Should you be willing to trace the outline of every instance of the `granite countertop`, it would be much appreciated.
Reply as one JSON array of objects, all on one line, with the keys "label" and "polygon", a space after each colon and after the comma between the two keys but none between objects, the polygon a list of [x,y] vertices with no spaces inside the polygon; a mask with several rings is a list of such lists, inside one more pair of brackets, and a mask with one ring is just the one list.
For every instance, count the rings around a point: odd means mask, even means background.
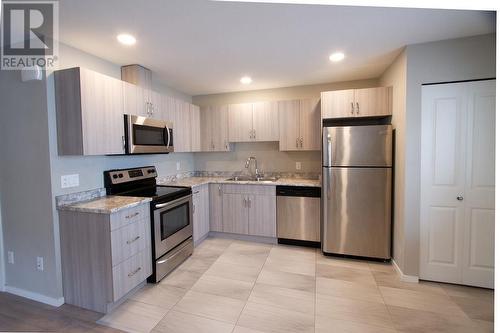
[{"label": "granite countertop", "polygon": [[83,212],[93,213],[110,214],[117,212],[121,210],[130,208],[141,205],[148,202],[152,200],[151,198],[139,197],[115,196],[105,196],[91,200],[76,202],[71,204],[63,205],[59,206],[58,209],[61,210]]},{"label": "granite countertop", "polygon": [[279,178],[276,182],[248,181],[230,181],[226,180],[231,177],[187,177],[185,178],[181,178],[174,181],[161,182],[157,183],[160,185],[175,186],[194,187],[209,183],[226,184],[238,184],[261,185],[267,185],[274,186],[279,185],[296,186],[300,186],[321,187],[320,179],[312,179],[290,178]]}]

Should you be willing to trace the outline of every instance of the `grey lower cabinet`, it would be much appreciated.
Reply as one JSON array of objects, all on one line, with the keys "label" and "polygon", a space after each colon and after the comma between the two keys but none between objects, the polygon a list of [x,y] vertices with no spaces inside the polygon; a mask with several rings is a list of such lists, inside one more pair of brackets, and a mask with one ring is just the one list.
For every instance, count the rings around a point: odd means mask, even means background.
[{"label": "grey lower cabinet", "polygon": [[110,214],[59,210],[63,286],[65,302],[80,307],[103,313],[109,312],[125,295],[145,281],[152,273],[152,259],[149,202],[142,205],[126,209]]},{"label": "grey lower cabinet", "polygon": [[[276,190],[275,186],[261,185],[248,185],[224,184],[218,193],[214,193],[211,208],[217,204],[217,209],[220,209],[220,204],[222,204],[222,232],[257,236],[276,237]],[[213,225],[220,228],[220,221],[214,222]]]},{"label": "grey lower cabinet", "polygon": [[223,199],[222,184],[209,184],[209,217],[210,215],[209,227],[210,231],[223,232]]},{"label": "grey lower cabinet", "polygon": [[204,184],[192,188],[193,196],[193,241],[197,244],[205,238],[208,234],[210,229],[209,226],[209,184]]}]

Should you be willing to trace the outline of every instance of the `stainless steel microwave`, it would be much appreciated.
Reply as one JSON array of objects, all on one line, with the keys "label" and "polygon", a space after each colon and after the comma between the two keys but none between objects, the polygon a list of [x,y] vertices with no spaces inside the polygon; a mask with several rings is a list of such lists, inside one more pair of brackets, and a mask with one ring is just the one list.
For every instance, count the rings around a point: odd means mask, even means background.
[{"label": "stainless steel microwave", "polygon": [[163,153],[169,153],[174,151],[173,138],[173,123],[168,121],[161,120],[133,115],[124,115],[125,133],[125,145],[127,154],[140,154]]}]

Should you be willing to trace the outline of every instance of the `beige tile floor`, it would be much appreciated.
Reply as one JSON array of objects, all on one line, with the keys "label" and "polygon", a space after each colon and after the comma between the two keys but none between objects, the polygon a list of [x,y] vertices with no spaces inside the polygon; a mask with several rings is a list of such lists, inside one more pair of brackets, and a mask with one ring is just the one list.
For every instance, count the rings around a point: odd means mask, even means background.
[{"label": "beige tile floor", "polygon": [[210,332],[256,333],[277,332],[350,332],[493,332],[493,291],[483,289],[427,282],[415,283],[401,282],[390,264],[326,257],[318,250],[298,247],[252,243],[232,240],[209,238],[196,248],[194,254],[175,271],[156,285],[148,285],[141,289],[115,311],[100,319],[97,323],[130,332],[178,333],[191,332],[201,333]]}]

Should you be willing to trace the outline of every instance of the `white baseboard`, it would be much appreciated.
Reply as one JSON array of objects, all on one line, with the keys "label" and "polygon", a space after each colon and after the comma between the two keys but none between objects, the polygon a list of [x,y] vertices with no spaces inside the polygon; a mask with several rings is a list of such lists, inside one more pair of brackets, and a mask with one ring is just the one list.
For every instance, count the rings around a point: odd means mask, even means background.
[{"label": "white baseboard", "polygon": [[53,306],[58,307],[64,304],[64,297],[56,298],[51,297],[34,292],[6,285],[4,288],[4,291],[12,294],[26,298],[43,303]]},{"label": "white baseboard", "polygon": [[392,259],[392,263],[396,269],[396,270],[400,277],[400,280],[404,282],[414,283],[418,283],[419,282],[419,278],[418,276],[406,275],[403,273],[399,267],[394,259]]}]

